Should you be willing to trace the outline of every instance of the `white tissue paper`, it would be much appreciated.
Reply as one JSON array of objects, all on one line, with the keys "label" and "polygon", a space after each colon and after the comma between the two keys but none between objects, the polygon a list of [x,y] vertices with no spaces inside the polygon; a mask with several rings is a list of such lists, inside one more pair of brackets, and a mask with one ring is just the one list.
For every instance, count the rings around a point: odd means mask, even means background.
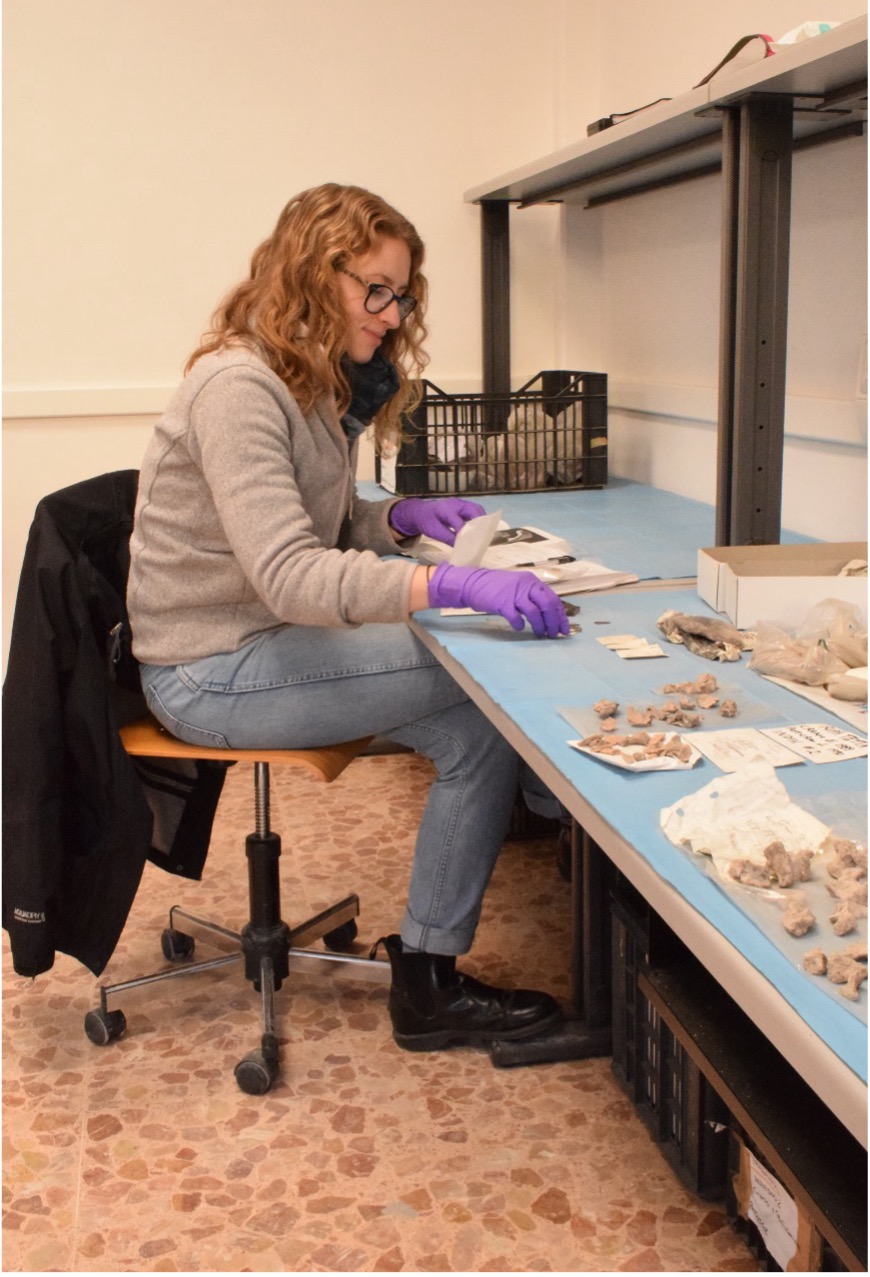
[{"label": "white tissue paper", "polygon": [[777,838],[791,854],[802,848],[817,848],[830,831],[826,825],[794,803],[770,764],[758,762],[718,779],[660,812],[661,829],[671,841],[698,854],[712,857],[718,871],[726,877],[728,863],[739,856],[764,865],[763,849]]}]

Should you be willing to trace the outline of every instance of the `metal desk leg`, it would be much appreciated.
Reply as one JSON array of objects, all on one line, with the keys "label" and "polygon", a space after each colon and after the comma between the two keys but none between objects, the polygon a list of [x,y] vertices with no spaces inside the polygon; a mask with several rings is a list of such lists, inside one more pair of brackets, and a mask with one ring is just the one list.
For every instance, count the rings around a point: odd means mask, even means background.
[{"label": "metal desk leg", "polygon": [[610,914],[608,887],[609,862],[601,850],[576,821],[572,821],[572,1006],[561,1023],[532,1038],[510,1042],[495,1042],[489,1048],[493,1064],[499,1067],[574,1060],[611,1054],[611,969]]}]

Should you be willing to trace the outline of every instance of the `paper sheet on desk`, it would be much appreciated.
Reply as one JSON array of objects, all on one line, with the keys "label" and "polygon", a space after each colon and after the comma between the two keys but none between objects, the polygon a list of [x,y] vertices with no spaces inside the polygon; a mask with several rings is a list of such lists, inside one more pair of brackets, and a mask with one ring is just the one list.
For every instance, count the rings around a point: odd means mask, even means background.
[{"label": "paper sheet on desk", "polygon": [[500,510],[468,521],[460,530],[452,547],[427,537],[417,537],[408,551],[425,563],[447,562],[454,566],[480,566],[494,569],[531,571],[561,596],[637,582],[637,574],[613,570],[588,559],[578,559],[574,548],[565,540],[536,527],[511,527],[503,521]]},{"label": "paper sheet on desk", "polygon": [[740,856],[763,862],[763,850],[772,840],[779,839],[789,852],[818,847],[830,830],[825,824],[795,804],[770,763],[749,763],[739,771],[719,778],[660,812],[660,823],[663,831],[672,842],[698,854],[711,856],[718,865]]},{"label": "paper sheet on desk", "polygon": [[693,737],[694,746],[709,760],[726,772],[735,772],[750,762],[765,761],[776,767],[794,765],[804,762],[819,763],[834,762],[849,758],[866,756],[868,748],[865,738],[830,724],[797,724],[778,728],[757,729],[741,728],[698,732]]},{"label": "paper sheet on desk", "polygon": [[839,700],[831,696],[824,687],[815,687],[770,675],[762,675],[766,680],[779,685],[814,703],[847,722],[854,728],[866,734],[868,729],[868,711],[866,703],[853,702]]}]

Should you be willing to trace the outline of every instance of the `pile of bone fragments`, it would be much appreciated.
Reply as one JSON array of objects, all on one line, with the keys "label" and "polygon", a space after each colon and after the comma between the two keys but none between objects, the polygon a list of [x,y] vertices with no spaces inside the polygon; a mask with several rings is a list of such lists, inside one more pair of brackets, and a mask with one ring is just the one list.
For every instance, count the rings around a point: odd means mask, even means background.
[{"label": "pile of bone fragments", "polygon": [[[809,848],[789,854],[780,840],[774,840],[763,850],[765,865],[746,859],[732,859],[728,871],[731,877],[744,885],[766,889],[775,888],[789,891],[782,921],[786,931],[801,938],[816,928],[818,920],[801,889],[793,890],[796,884],[811,881],[813,861],[817,859]],[[825,864],[829,881],[824,885],[832,903],[828,919],[836,937],[844,937],[858,930],[859,920],[868,916],[867,848],[853,841],[831,835],[822,843],[820,860]],[[860,987],[867,979],[867,940],[853,943],[845,948],[831,951],[818,947],[806,952],[802,961],[803,969],[812,975],[825,976],[850,1000],[857,1000]]]},{"label": "pile of bone fragments", "polygon": [[617,732],[618,701],[600,700],[592,706],[599,719],[599,731],[584,738],[578,744],[594,753],[606,756],[617,756],[631,763],[664,756],[673,756],[686,763],[691,755],[691,747],[674,732],[645,730],[658,721],[672,728],[691,729],[701,726],[703,715],[696,712],[717,709],[721,717],[732,718],[737,714],[736,704],[730,697],[720,701],[717,680],[712,674],[704,673],[692,682],[668,683],[662,689],[662,694],[671,698],[658,705],[629,705],[624,712],[628,723],[636,731]]}]

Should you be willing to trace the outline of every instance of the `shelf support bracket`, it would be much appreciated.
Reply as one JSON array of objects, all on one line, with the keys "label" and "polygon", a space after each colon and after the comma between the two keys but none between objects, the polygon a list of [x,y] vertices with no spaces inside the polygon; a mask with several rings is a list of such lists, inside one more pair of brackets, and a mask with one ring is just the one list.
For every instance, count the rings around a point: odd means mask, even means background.
[{"label": "shelf support bracket", "polygon": [[790,96],[756,96],[723,112],[723,223],[721,273],[716,545],[774,544],[780,541],[784,430],[793,109]]},{"label": "shelf support bracket", "polygon": [[483,391],[487,394],[510,394],[511,384],[510,311],[510,243],[509,232],[510,204],[505,201],[485,201],[481,203],[482,221],[482,309]]}]

